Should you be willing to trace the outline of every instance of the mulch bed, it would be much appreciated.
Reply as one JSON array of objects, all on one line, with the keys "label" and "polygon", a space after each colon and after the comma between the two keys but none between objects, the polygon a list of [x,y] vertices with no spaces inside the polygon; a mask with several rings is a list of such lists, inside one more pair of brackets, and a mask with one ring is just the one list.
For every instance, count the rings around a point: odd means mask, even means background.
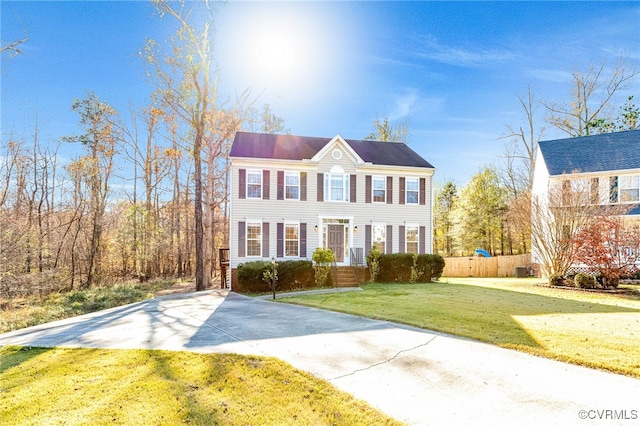
[{"label": "mulch bed", "polygon": [[[629,294],[636,295],[640,295],[640,288],[636,289],[637,288],[592,288],[594,289],[586,288],[582,288],[574,286],[552,286],[548,284],[533,284],[537,286],[559,289],[561,290],[578,291],[589,292],[593,293],[614,294],[621,294],[625,295]],[[626,281],[619,284],[632,284],[636,285],[639,283],[637,281],[633,282],[626,282]]]}]

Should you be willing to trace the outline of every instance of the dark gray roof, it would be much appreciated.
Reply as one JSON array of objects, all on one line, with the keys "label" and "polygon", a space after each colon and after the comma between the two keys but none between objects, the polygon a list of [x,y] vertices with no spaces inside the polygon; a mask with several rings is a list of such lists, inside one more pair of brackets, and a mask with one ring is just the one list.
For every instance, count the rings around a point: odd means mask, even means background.
[{"label": "dark gray roof", "polygon": [[640,215],[640,204],[636,204],[631,206],[630,207],[630,211],[626,214],[631,215]]},{"label": "dark gray roof", "polygon": [[582,173],[616,171],[635,169],[640,169],[640,129],[627,131],[564,139],[541,141],[539,145],[550,175],[559,175],[566,173],[578,172]]},{"label": "dark gray roof", "polygon": [[[230,153],[231,157],[259,158],[272,159],[295,160],[311,159],[328,143],[334,138],[312,137],[242,132],[237,132]],[[431,164],[416,153],[404,143],[384,142],[361,140],[346,140],[347,144],[366,162],[379,165],[385,165],[434,168]]]}]

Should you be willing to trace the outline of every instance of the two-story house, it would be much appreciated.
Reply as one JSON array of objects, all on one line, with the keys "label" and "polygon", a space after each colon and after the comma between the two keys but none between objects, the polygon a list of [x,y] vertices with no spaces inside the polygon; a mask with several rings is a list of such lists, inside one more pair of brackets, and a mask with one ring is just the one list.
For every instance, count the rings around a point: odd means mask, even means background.
[{"label": "two-story house", "polygon": [[[571,197],[594,206],[616,207],[605,211],[623,215],[623,222],[628,226],[640,225],[640,129],[620,132],[539,142],[535,165],[532,192],[533,199],[547,203],[561,206]],[[533,263],[540,263],[541,255],[533,237],[532,257]]]},{"label": "two-story house", "polygon": [[338,266],[352,265],[355,252],[362,259],[374,244],[384,253],[432,253],[432,179],[435,169],[430,163],[418,155],[407,144],[361,140],[345,140],[339,135],[331,138],[237,132],[231,150],[230,268],[233,272],[240,263],[256,260],[310,259],[316,247],[332,248]]}]

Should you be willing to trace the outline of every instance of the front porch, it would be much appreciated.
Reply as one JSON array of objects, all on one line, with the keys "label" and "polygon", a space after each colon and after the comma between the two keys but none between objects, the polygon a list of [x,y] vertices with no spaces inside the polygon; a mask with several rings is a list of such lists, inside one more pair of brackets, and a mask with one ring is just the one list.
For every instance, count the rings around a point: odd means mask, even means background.
[{"label": "front porch", "polygon": [[345,265],[340,265],[334,261],[331,268],[331,278],[333,287],[357,287],[366,280],[366,273],[367,273],[364,255],[364,248],[349,248],[349,263]]}]

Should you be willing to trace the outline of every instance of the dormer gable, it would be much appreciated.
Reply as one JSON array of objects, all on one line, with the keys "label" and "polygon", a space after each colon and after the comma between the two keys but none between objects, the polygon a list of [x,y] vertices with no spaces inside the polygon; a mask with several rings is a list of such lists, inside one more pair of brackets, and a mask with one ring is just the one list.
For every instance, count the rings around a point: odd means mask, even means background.
[{"label": "dormer gable", "polygon": [[328,142],[311,160],[313,162],[319,162],[327,156],[329,156],[335,160],[341,160],[344,154],[356,165],[366,164],[365,162],[344,139],[338,134]]}]

